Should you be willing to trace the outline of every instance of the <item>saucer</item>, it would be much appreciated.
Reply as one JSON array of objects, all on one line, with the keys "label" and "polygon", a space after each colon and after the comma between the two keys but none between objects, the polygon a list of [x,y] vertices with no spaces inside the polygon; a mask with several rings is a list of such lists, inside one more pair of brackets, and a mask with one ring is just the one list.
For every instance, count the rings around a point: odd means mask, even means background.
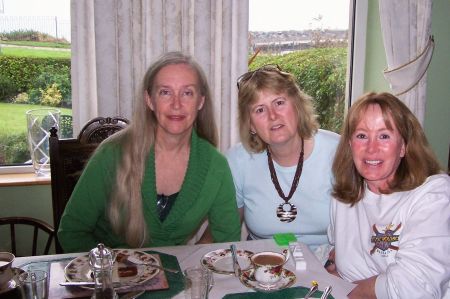
[{"label": "saucer", "polygon": [[[216,273],[223,274],[234,275],[233,262],[231,251],[228,247],[227,249],[220,249],[209,252],[202,257],[201,262],[202,266]],[[253,253],[252,251],[238,249],[236,252],[237,260],[240,265],[241,269],[246,270],[251,266],[251,262],[250,258]]]},{"label": "saucer", "polygon": [[18,276],[25,271],[19,268],[14,268],[13,266],[12,270],[14,274],[13,278],[9,281],[8,281],[6,285],[1,288],[0,289],[0,294],[2,294],[10,291],[13,290],[19,286]]},{"label": "saucer", "polygon": [[269,285],[263,285],[256,281],[254,277],[254,269],[252,268],[241,272],[239,279],[246,287],[251,288],[257,291],[264,292],[272,292],[284,289],[289,287],[293,285],[296,279],[296,275],[292,272],[286,269],[283,269],[281,275],[281,279],[277,282],[273,284]]}]

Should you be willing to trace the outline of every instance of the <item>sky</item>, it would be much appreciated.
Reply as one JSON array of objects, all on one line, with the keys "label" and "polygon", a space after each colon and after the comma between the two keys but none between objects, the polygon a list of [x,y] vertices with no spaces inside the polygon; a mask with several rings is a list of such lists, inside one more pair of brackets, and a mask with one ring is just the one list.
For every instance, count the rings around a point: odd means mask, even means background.
[{"label": "sky", "polygon": [[0,0],[0,10],[3,2],[4,15],[15,16],[57,16],[65,19],[70,20],[70,0]]},{"label": "sky", "polygon": [[[269,31],[292,30],[317,29],[317,28],[328,29],[348,29],[348,14],[349,0],[249,0],[249,31]],[[70,20],[70,0],[0,0],[0,10],[3,2],[4,15],[43,16],[57,16],[63,19]],[[322,17],[321,21],[317,21],[320,15]]]},{"label": "sky", "polygon": [[[324,29],[348,29],[349,19],[349,0],[249,0],[249,31],[272,31],[295,30],[315,29],[319,28]],[[319,16],[323,16],[321,21],[315,21]]]}]

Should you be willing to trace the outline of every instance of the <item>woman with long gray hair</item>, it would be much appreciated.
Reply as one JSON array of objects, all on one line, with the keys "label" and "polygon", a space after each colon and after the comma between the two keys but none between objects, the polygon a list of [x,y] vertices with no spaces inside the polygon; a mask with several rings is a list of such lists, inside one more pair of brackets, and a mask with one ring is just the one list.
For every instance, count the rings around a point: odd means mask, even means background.
[{"label": "woman with long gray hair", "polygon": [[216,150],[217,135],[210,92],[206,78],[200,66],[190,57],[178,52],[172,52],[164,55],[149,68],[143,81],[142,94],[135,106],[134,116],[130,125],[101,144],[84,171],[73,193],[62,218],[58,236],[64,251],[87,251],[101,242],[110,247],[144,247],[186,244],[206,218],[209,222],[209,233],[200,242],[220,242],[240,240],[240,223],[235,198],[235,191],[230,170],[225,157]]}]

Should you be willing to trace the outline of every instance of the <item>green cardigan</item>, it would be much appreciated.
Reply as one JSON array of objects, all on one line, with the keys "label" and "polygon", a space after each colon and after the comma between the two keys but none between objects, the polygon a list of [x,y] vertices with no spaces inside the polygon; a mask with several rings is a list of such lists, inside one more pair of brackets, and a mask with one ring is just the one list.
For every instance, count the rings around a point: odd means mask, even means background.
[{"label": "green cardigan", "polygon": [[[208,219],[211,232],[215,242],[223,242],[236,241],[240,240],[240,222],[235,197],[235,191],[230,169],[224,156],[220,153],[209,143],[199,137],[193,130],[188,168],[180,191],[177,198],[166,219],[162,223],[159,219],[156,207],[155,157],[153,149],[150,151],[141,188],[144,217],[147,225],[146,230],[150,237],[143,247],[166,246],[186,244],[202,223],[204,219]],[[101,145],[87,165],[74,190],[62,217],[58,233],[59,240],[65,252],[87,251],[93,248],[100,242],[112,248],[124,248],[129,247],[123,237],[113,233],[107,216],[108,201],[114,185],[116,169],[121,157],[121,148],[119,144],[114,142],[106,142]]]}]

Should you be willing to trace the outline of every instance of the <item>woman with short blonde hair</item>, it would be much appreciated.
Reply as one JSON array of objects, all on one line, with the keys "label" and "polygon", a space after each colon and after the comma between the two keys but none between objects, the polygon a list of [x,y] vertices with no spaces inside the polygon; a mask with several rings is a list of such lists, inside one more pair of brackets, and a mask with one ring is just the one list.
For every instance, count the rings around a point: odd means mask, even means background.
[{"label": "woman with short blonde hair", "polygon": [[324,130],[319,130],[311,98],[300,90],[293,75],[282,71],[278,66],[265,66],[256,70],[245,73],[238,80],[238,99],[239,129],[242,144],[235,145],[226,154],[231,168],[237,193],[237,199],[242,221],[244,218],[249,232],[248,239],[257,239],[270,238],[279,233],[294,233],[298,240],[314,249],[327,243],[326,231],[329,223],[328,213],[332,183],[331,164],[339,138],[338,134]]}]

